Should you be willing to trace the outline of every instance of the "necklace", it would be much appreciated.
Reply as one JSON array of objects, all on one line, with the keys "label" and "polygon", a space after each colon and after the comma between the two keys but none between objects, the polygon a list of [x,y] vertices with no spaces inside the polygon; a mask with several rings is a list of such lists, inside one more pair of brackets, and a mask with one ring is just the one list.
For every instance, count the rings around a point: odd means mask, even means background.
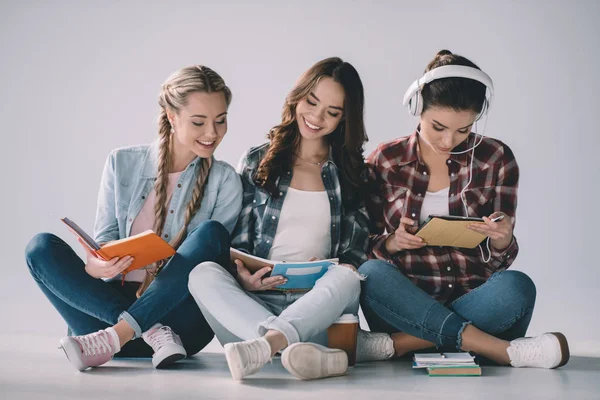
[{"label": "necklace", "polygon": [[299,159],[308,164],[315,165],[319,166],[323,164],[323,162],[327,159],[329,154],[327,153],[324,158],[320,161],[318,162],[314,162],[308,161],[302,158],[296,153],[295,156]]}]

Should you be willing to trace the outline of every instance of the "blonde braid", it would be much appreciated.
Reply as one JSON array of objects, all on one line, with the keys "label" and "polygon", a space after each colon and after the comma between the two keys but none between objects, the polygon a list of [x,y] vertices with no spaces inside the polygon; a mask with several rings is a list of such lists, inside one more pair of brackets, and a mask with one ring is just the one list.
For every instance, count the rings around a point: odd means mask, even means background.
[{"label": "blonde braid", "polygon": [[154,207],[155,217],[155,221],[154,230],[157,235],[162,236],[167,213],[167,197],[168,177],[171,161],[171,128],[166,111],[162,109],[159,119],[159,154],[157,179],[154,186],[156,193],[156,202]]},{"label": "blonde braid", "polygon": [[200,206],[202,201],[210,170],[212,163],[212,159],[202,159],[199,168],[198,177],[196,181],[196,185],[192,194],[192,197],[186,208],[184,223],[181,229],[174,240],[170,243],[173,248],[178,248],[181,244],[187,235],[187,228],[191,220]]}]

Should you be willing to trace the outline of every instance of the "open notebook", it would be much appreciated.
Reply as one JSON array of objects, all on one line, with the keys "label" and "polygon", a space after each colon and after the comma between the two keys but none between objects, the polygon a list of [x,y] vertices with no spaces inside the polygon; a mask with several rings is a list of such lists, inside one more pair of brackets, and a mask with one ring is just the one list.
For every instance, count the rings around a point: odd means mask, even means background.
[{"label": "open notebook", "polygon": [[236,259],[243,261],[247,269],[253,273],[267,266],[272,267],[271,276],[283,275],[287,278],[287,282],[283,285],[277,286],[277,289],[288,290],[309,289],[313,287],[318,279],[322,277],[330,267],[338,263],[338,258],[332,259],[302,262],[277,261],[264,259],[244,252],[234,248],[230,248],[230,258],[232,262]]}]

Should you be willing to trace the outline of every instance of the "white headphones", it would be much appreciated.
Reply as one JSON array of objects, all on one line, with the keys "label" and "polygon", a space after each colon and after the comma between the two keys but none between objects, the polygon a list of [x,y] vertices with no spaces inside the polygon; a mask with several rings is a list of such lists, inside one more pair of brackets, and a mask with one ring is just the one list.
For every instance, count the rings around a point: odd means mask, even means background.
[{"label": "white headphones", "polygon": [[450,78],[454,77],[471,79],[479,82],[483,84],[487,87],[486,95],[481,113],[477,116],[476,121],[487,113],[492,101],[494,88],[492,79],[484,72],[476,68],[456,65],[448,65],[436,68],[424,74],[423,76],[412,83],[406,92],[403,99],[403,105],[408,107],[409,114],[416,116],[422,115],[423,107],[423,100],[421,91],[425,85],[437,79]]}]

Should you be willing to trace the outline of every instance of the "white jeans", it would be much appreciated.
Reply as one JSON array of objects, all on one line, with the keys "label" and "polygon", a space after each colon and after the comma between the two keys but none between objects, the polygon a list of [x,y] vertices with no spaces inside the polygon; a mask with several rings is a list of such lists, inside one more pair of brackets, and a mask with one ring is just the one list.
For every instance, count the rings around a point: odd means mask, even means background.
[{"label": "white jeans", "polygon": [[213,262],[203,262],[193,269],[189,277],[189,290],[221,344],[258,338],[264,335],[269,330],[276,330],[284,334],[289,344],[308,341],[327,345],[326,329],[340,316],[345,313],[358,314],[361,275],[345,266],[333,266],[315,285],[309,292],[298,293],[281,291],[257,292],[249,292],[243,289],[232,275],[220,265]]}]

